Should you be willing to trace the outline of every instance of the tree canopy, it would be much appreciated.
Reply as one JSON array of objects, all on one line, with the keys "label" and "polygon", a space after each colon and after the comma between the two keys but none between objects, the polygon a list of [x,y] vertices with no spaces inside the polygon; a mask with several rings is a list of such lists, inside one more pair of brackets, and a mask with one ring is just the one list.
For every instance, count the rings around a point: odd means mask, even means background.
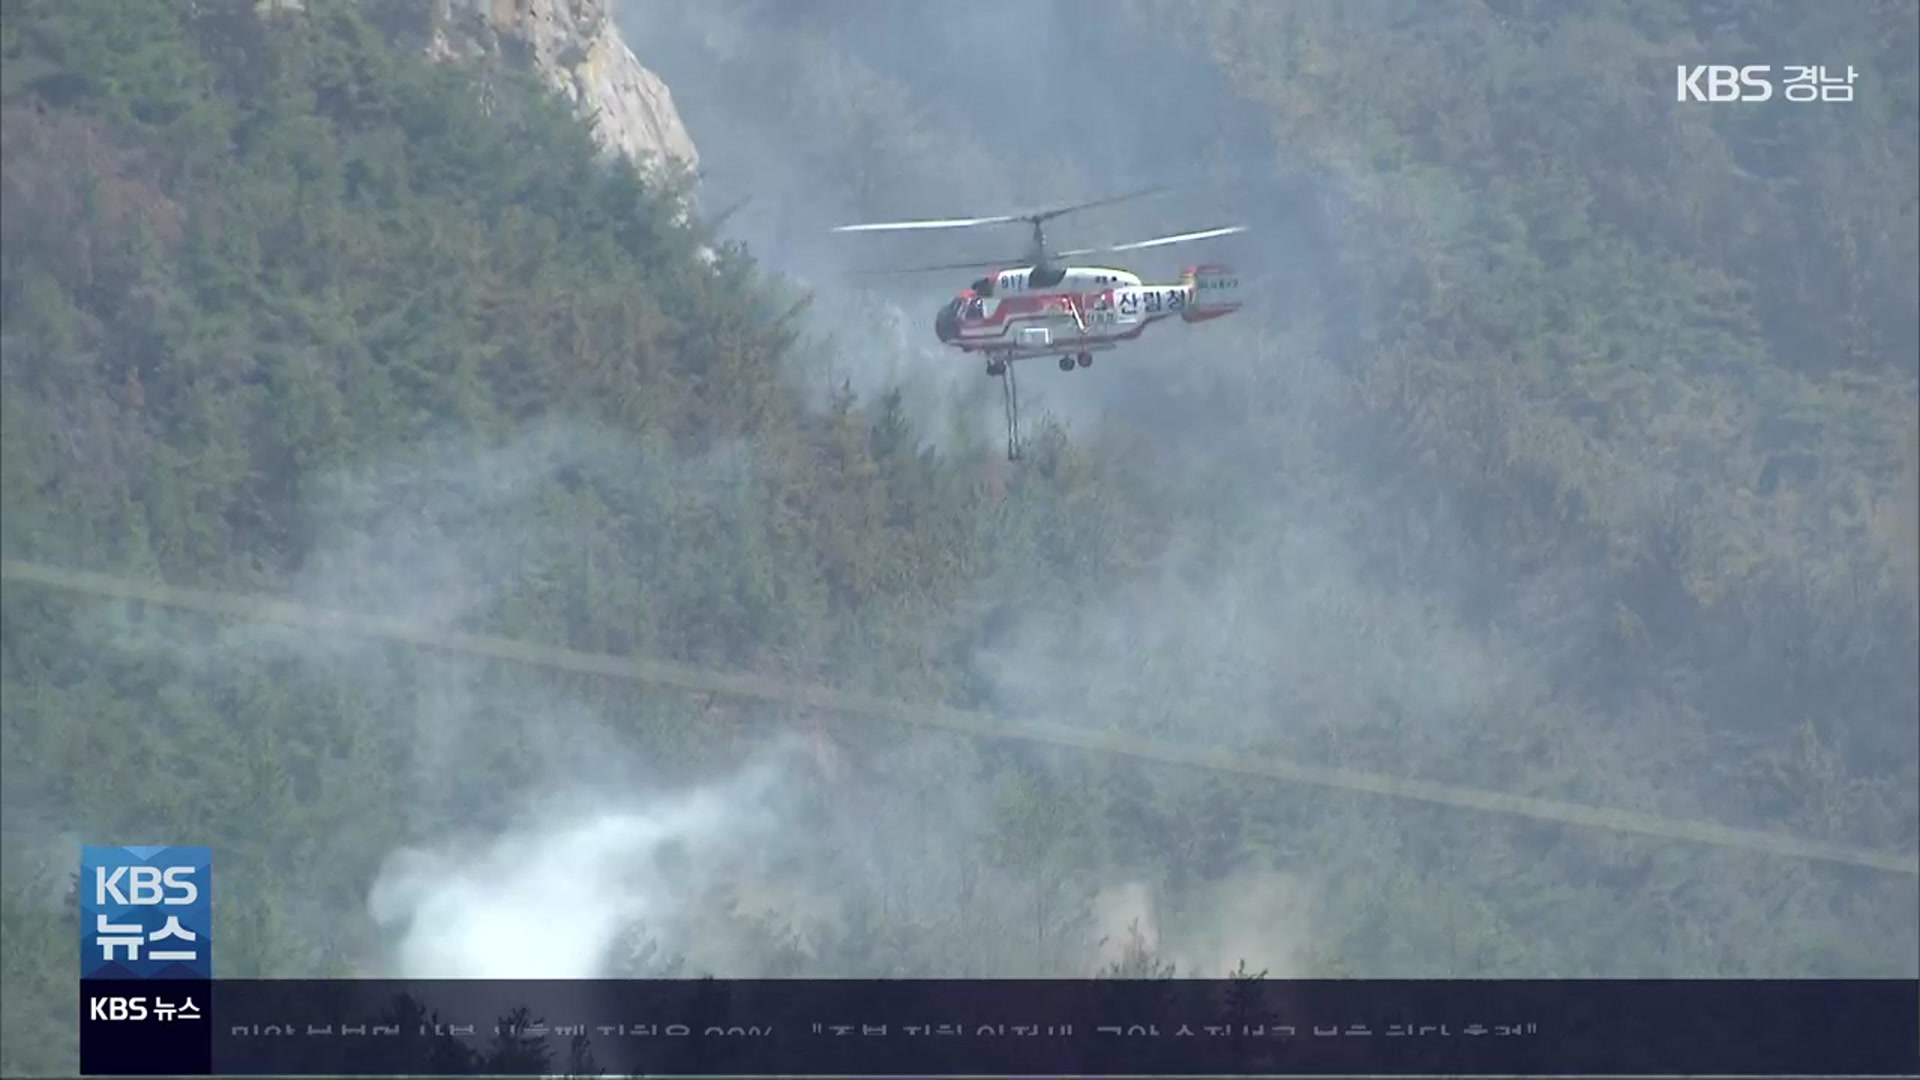
[{"label": "tree canopy", "polygon": [[[1154,391],[1163,424],[1042,425],[1016,469],[988,441],[934,431],[899,393],[805,386],[846,344],[814,332],[801,291],[683,209],[687,179],[605,159],[567,108],[503,63],[437,64],[399,47],[383,6],[319,0],[277,17],[250,1],[16,0],[1,21],[0,542],[6,558],[299,601],[529,641],[1533,795],[1714,820],[1911,853],[1920,809],[1913,532],[1916,328],[1914,4],[1133,4],[1099,33],[1172,51],[1216,77],[1289,178],[1338,193],[1339,252],[1300,278],[1281,315],[1221,323],[1218,366],[1185,368]],[[777,821],[724,827],[688,809],[658,857],[678,921],[629,919],[613,970],[838,975],[1227,974],[1410,976],[1915,975],[1914,880],[883,725],[387,645],[344,641],[11,585],[0,596],[3,1070],[73,1068],[71,871],[77,842],[212,844],[220,975],[280,977],[394,970],[410,929],[376,910],[400,848],[487,852],[490,837],[702,785],[732,793],[775,746]],[[797,172],[872,204],[946,184],[1007,191],[1031,182],[977,133],[930,140],[926,89],[836,36],[830,7],[702,7],[757,47],[679,55],[756,101],[767,127],[831,143]],[[1729,55],[1733,45],[1866,71],[1853,107],[1685,112],[1670,101],[1674,57]],[[612,881],[572,826],[539,827],[508,862]]]}]

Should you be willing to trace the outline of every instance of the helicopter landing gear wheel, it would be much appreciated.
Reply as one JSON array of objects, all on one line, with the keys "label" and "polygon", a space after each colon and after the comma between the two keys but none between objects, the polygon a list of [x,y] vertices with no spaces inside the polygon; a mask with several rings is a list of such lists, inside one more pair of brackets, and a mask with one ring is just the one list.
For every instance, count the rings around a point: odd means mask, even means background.
[{"label": "helicopter landing gear wheel", "polygon": [[1060,369],[1064,372],[1070,372],[1074,370],[1075,363],[1073,357],[1069,355],[1060,357],[1059,364]]},{"label": "helicopter landing gear wheel", "polygon": [[1093,355],[1089,352],[1082,352],[1077,355],[1076,359],[1077,363],[1080,368],[1089,368],[1093,362]]},{"label": "helicopter landing gear wheel", "polygon": [[1005,372],[1006,366],[1004,361],[990,360],[986,364],[986,372],[989,377],[1001,377]]}]

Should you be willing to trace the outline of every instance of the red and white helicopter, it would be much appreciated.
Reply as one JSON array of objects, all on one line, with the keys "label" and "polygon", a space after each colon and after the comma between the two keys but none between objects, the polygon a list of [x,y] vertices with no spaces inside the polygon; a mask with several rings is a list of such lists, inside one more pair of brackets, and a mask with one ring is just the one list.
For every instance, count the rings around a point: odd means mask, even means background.
[{"label": "red and white helicopter", "polygon": [[1232,225],[1103,247],[1054,252],[1048,246],[1043,223],[1061,215],[1165,191],[1153,189],[1025,214],[844,225],[833,230],[842,233],[957,229],[1026,222],[1032,226],[1031,248],[1024,258],[905,268],[894,273],[984,268],[990,271],[942,307],[934,318],[934,333],[942,343],[964,353],[984,356],[987,375],[1002,377],[1006,392],[1010,457],[1018,458],[1017,390],[1012,365],[1022,359],[1058,355],[1062,372],[1091,366],[1094,354],[1140,338],[1148,326],[1177,317],[1189,325],[1221,317],[1240,309],[1238,281],[1230,267],[1218,263],[1188,266],[1177,283],[1147,283],[1130,270],[1066,262],[1083,256],[1134,251],[1243,233],[1246,226]]}]

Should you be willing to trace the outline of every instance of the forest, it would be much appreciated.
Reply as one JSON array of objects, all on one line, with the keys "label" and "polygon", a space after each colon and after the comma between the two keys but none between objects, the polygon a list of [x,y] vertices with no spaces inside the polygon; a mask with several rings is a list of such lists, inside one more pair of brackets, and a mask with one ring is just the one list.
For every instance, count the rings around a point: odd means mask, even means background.
[{"label": "forest", "polygon": [[[986,51],[1004,2],[932,29],[918,5],[633,0],[619,9],[634,50],[674,88],[709,176],[606,159],[566,106],[502,63],[436,64],[405,47],[389,6],[322,0],[276,15],[249,1],[9,0],[0,24],[0,554],[15,562],[296,603],[469,634],[1129,738],[1764,832],[1910,862],[1920,842],[1920,218],[1920,3],[1698,0],[1114,3],[1099,21],[1050,5],[1022,50]],[[212,845],[220,976],[759,976],[1904,977],[1920,975],[1916,875],[846,716],[812,698],[707,692],[51,590],[8,578],[0,597],[0,1072],[71,1072],[79,843]],[[1174,160],[1198,169],[1256,229],[1234,256],[1264,300],[1238,317],[1037,385],[1025,461],[1003,460],[994,385],[921,341],[940,288],[850,281],[825,229],[842,221],[998,210],[1150,179]],[[1851,104],[1676,105],[1673,65],[1744,57],[1858,68]],[[1161,109],[1026,108],[1055,84],[1160,96]],[[723,225],[681,210],[755,200]],[[1152,229],[1144,207],[1098,227]]]}]

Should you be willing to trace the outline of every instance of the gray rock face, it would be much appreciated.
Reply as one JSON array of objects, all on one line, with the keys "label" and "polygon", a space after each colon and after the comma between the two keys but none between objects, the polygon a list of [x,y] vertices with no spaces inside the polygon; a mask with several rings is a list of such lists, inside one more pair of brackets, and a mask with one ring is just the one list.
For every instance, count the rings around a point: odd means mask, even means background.
[{"label": "gray rock face", "polygon": [[[698,166],[698,152],[680,117],[665,82],[639,62],[611,18],[611,0],[375,0],[386,7],[386,16],[405,13],[397,22],[410,22],[426,35],[423,47],[430,56],[447,61],[484,56],[500,57],[530,67],[592,122],[601,145],[640,164],[656,166],[674,158],[690,170]],[[263,10],[292,13],[301,10],[300,0],[260,0]]]}]

